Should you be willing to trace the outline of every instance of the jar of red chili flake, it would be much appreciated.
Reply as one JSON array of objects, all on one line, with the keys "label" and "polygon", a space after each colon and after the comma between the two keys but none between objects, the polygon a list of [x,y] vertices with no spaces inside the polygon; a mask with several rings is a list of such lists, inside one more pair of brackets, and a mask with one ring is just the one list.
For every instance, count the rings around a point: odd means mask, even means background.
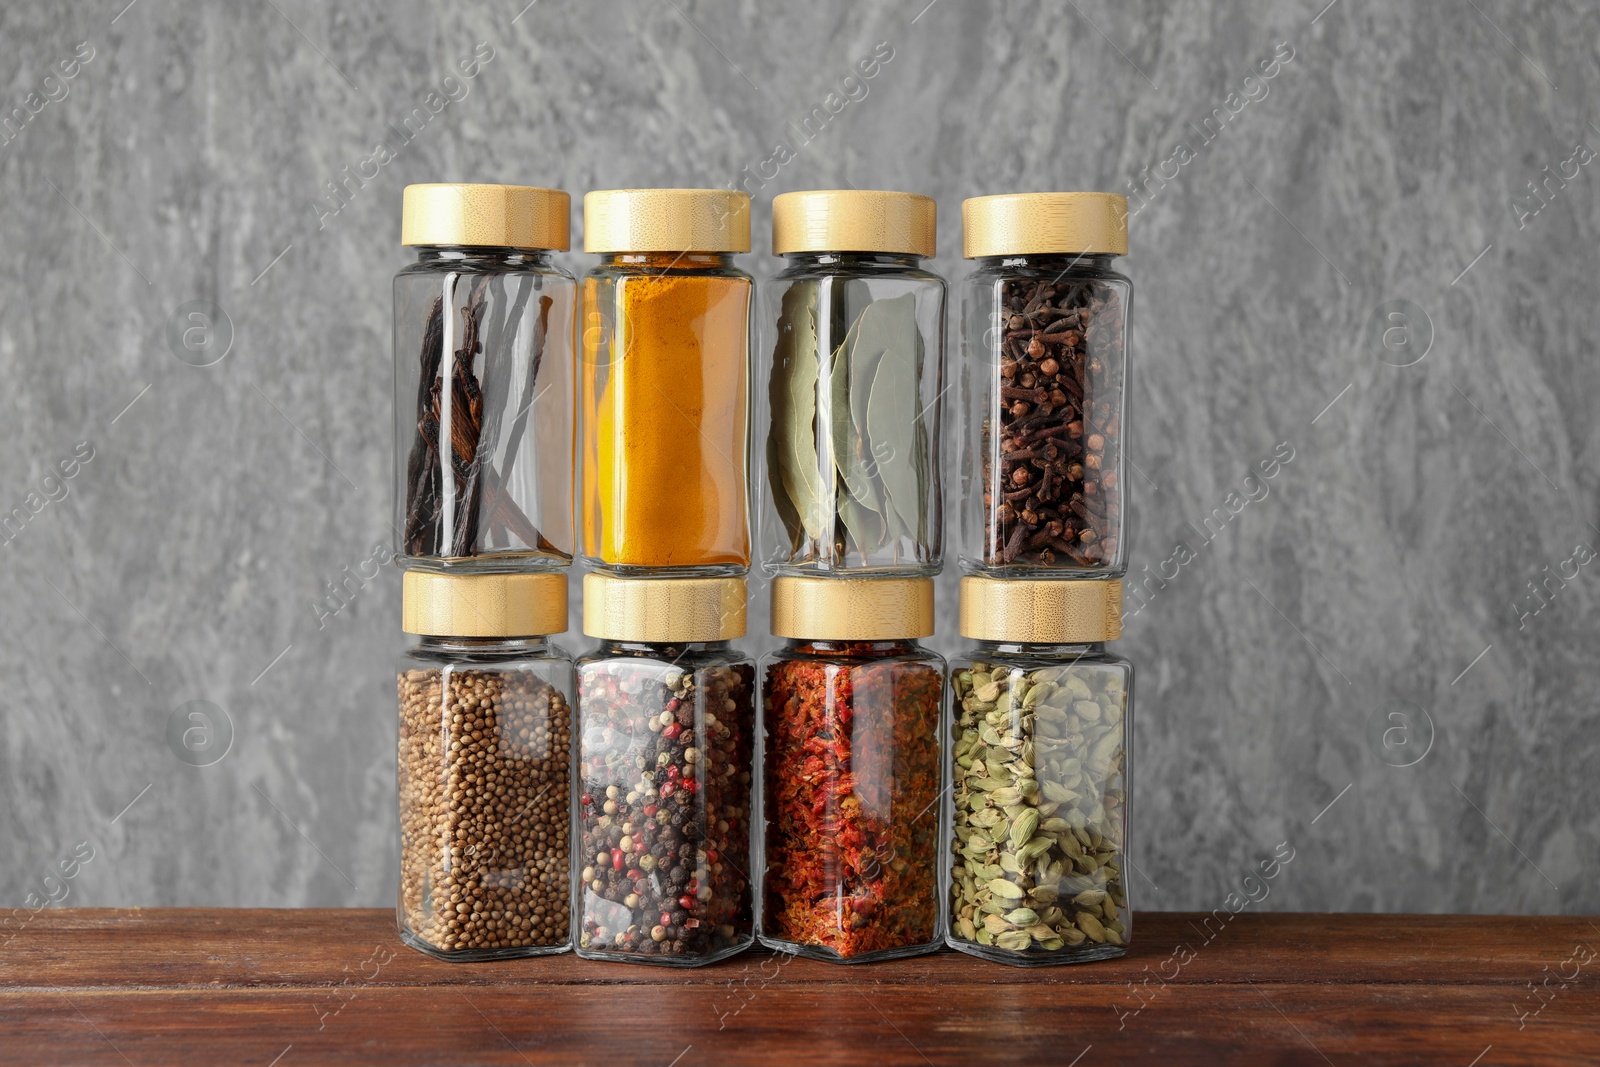
[{"label": "jar of red chili flake", "polygon": [[751,945],[754,935],[750,849],[755,674],[752,661],[729,643],[745,633],[745,584],[742,578],[622,578],[590,572],[584,585],[584,631],[601,642],[578,661],[578,784],[576,806],[574,919],[579,957],[693,967],[729,956]]},{"label": "jar of red chili flake", "polygon": [[933,632],[933,582],[929,579],[860,579],[782,577],[773,582],[773,633],[788,643],[762,660],[765,715],[764,825],[761,940],[768,947],[828,961],[850,963],[929,952],[938,947],[941,910],[938,873],[939,801],[942,792],[941,705],[945,681],[945,661],[917,641]]}]

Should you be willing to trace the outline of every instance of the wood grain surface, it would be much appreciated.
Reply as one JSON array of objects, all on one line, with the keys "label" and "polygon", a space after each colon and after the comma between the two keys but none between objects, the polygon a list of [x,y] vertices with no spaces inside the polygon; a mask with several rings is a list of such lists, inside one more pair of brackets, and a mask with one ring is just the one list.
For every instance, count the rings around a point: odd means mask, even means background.
[{"label": "wood grain surface", "polygon": [[993,965],[955,953],[845,968],[756,951],[707,968],[683,970],[586,962],[569,955],[498,963],[448,965],[405,948],[395,936],[391,912],[377,910],[62,910],[15,921],[0,951],[0,1064],[250,1064],[285,1067],[314,1063],[575,1064],[687,1067],[696,1064],[1027,1064],[1034,1065],[1439,1063],[1466,1067],[1600,1063],[1600,926],[1586,918],[1295,914],[1240,915],[1140,914],[1128,958],[1089,965],[1026,970]]}]

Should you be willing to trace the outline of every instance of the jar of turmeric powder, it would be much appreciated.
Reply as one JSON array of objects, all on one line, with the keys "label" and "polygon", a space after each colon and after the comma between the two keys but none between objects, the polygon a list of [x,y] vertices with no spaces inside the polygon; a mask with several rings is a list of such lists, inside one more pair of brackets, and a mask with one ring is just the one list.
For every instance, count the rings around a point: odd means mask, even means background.
[{"label": "jar of turmeric powder", "polygon": [[747,466],[749,333],[753,280],[734,265],[733,255],[749,251],[749,196],[739,191],[689,189],[633,189],[590,192],[585,198],[585,249],[602,257],[582,284],[582,363],[580,371],[581,552],[589,562],[616,575],[740,576],[748,569],[750,550]]},{"label": "jar of turmeric powder", "polygon": [[932,577],[941,567],[940,415],[944,370],[945,280],[921,266],[935,251],[935,203],[930,197],[904,192],[844,190],[784,193],[773,200],[773,251],[789,260],[787,268],[763,286],[760,348],[763,361],[756,401],[767,476],[760,488],[760,560],[769,574],[795,576]]}]

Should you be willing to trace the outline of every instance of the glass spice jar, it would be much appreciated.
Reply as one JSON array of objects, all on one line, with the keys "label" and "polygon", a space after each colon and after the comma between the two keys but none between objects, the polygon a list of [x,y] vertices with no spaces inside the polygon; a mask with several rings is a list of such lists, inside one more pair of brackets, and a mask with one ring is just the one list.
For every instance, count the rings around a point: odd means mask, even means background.
[{"label": "glass spice jar", "polygon": [[601,254],[601,263],[583,279],[583,364],[580,370],[582,551],[588,562],[620,574],[743,575],[749,564],[747,457],[749,314],[754,284],[733,262],[733,254],[749,251],[749,196],[730,190],[646,189],[590,192],[585,198],[585,250]]},{"label": "glass spice jar", "polygon": [[940,945],[939,818],[944,660],[917,642],[934,631],[932,579],[781,578],[773,583],[773,633],[789,641],[760,661],[765,690],[761,941],[773,949],[833,962],[852,963],[930,952]]},{"label": "glass spice jar", "polygon": [[1096,193],[1043,193],[978,197],[963,203],[964,255],[980,263],[964,284],[962,307],[962,501],[960,563],[965,573],[1023,577],[1121,577],[1127,568],[1125,485],[1126,340],[1132,292],[1130,279],[1112,270],[1112,257],[1127,254],[1127,205],[1121,195]]},{"label": "glass spice jar", "polygon": [[403,568],[463,572],[521,572],[565,567],[572,558],[573,379],[577,281],[551,261],[551,251],[568,249],[570,198],[565,192],[532,187],[474,184],[426,184],[405,187],[402,242],[417,249],[417,258],[394,279],[395,427],[395,529],[401,538],[398,555]]},{"label": "glass spice jar", "polygon": [[1130,662],[1105,651],[1105,642],[1121,636],[1121,581],[1001,581],[969,577],[962,582],[961,632],[978,642],[952,663],[952,802],[950,807],[948,945],[973,955],[1020,966],[1081,962],[1124,955],[1131,940],[1132,920],[1125,879],[1133,671]]},{"label": "glass spice jar", "polygon": [[403,576],[404,630],[422,638],[401,660],[398,678],[398,784],[401,855],[398,924],[402,939],[414,948],[446,960],[485,960],[562,952],[569,949],[572,659],[545,636],[566,629],[565,575],[465,575],[410,571]]},{"label": "glass spice jar", "polygon": [[758,391],[767,475],[761,491],[761,560],[770,574],[932,577],[941,567],[943,513],[940,494],[940,398],[943,391],[946,282],[921,264],[935,253],[935,202],[912,193],[844,190],[784,193],[773,200],[773,251],[788,258],[788,267],[763,287],[762,342],[765,388]]},{"label": "glass spice jar", "polygon": [[584,630],[601,643],[578,660],[579,782],[574,835],[578,876],[574,914],[578,954],[585,958],[685,966],[705,964],[739,952],[753,942],[751,839],[755,675],[752,661],[729,644],[745,632],[744,579],[621,579],[594,571],[584,578]]}]

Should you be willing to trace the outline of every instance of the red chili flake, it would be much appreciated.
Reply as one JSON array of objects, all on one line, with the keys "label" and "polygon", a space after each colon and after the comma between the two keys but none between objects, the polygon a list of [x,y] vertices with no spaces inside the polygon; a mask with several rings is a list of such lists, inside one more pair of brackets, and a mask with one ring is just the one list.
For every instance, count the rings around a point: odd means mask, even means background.
[{"label": "red chili flake", "polygon": [[768,667],[765,690],[766,730],[767,875],[763,902],[765,929],[786,941],[828,948],[845,957],[929,943],[936,937],[939,752],[937,737],[944,678],[937,664],[885,656],[872,646],[844,644],[821,649],[800,645],[795,658],[777,660]]}]

